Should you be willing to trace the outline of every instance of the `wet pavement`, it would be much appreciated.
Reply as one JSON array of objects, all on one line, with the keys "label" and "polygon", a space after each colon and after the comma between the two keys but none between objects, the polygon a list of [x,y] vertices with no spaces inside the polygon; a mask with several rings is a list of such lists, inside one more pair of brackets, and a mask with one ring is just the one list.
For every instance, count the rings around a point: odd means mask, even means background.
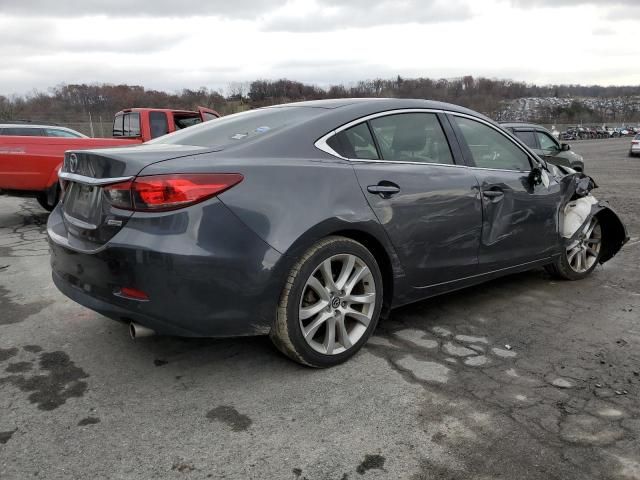
[{"label": "wet pavement", "polygon": [[312,370],[296,365],[277,353],[266,338],[207,340],[151,337],[131,342],[126,327],[80,307],[58,293],[51,281],[45,237],[46,214],[31,200],[0,197],[0,479],[35,478],[318,479],[636,479],[640,473],[640,159],[627,157],[629,140],[575,142],[574,149],[585,156],[586,169],[600,184],[596,197],[610,200],[627,224],[632,240],[617,257],[582,282],[556,282],[542,270],[515,275],[397,310],[381,326],[366,348],[348,363],[329,370]]}]

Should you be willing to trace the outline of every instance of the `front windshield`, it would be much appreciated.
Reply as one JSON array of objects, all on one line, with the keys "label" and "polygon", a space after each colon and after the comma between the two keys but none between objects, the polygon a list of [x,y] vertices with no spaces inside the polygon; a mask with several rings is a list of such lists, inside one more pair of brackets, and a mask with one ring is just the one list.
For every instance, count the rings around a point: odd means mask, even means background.
[{"label": "front windshield", "polygon": [[319,115],[325,110],[317,108],[303,107],[277,107],[252,110],[227,116],[187,128],[158,138],[146,143],[151,144],[173,144],[199,146],[207,147],[232,145],[261,136],[265,136],[288,126],[298,124]]}]

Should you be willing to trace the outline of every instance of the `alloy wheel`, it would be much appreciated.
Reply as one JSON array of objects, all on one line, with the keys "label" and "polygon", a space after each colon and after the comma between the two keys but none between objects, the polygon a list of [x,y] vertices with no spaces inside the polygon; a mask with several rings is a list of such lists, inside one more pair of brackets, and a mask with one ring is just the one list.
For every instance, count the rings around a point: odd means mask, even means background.
[{"label": "alloy wheel", "polygon": [[598,260],[602,244],[602,233],[600,224],[597,218],[593,217],[587,226],[583,229],[583,233],[580,238],[571,244],[567,249],[567,262],[572,270],[577,273],[584,273],[590,270]]},{"label": "alloy wheel", "polygon": [[372,272],[363,260],[353,254],[339,254],[326,259],[316,267],[303,288],[299,309],[299,322],[302,334],[307,344],[317,352],[327,355],[335,355],[345,352],[355,345],[365,334],[373,318],[376,300],[376,287]]}]

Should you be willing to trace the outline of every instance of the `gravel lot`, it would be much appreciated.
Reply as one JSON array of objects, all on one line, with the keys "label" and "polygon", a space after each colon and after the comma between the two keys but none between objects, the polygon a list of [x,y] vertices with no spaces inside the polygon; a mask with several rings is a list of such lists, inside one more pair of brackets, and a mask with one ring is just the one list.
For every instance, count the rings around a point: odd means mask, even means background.
[{"label": "gravel lot", "polygon": [[58,293],[51,281],[45,232],[46,214],[31,200],[0,197],[0,479],[128,478],[324,479],[625,479],[640,478],[640,160],[628,157],[629,139],[576,142],[573,149],[585,156],[586,170],[601,184],[595,195],[610,201],[626,222],[632,239],[619,255],[582,283],[556,282],[539,269],[396,310],[362,352],[343,366],[321,371],[299,367],[276,352],[266,338],[195,340],[153,337],[131,342],[125,327],[78,306]]}]

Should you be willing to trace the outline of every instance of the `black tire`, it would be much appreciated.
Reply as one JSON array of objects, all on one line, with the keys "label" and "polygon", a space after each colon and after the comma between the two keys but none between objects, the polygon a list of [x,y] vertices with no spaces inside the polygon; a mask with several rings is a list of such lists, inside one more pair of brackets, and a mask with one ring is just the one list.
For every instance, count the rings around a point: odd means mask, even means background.
[{"label": "black tire", "polygon": [[[354,355],[367,341],[375,329],[379,318],[383,301],[383,284],[381,271],[373,255],[361,244],[351,239],[337,236],[331,236],[319,241],[306,251],[291,269],[282,293],[276,315],[275,321],[270,333],[270,337],[276,347],[283,353],[295,361],[308,366],[319,368],[329,367],[342,363]],[[316,351],[303,336],[303,324],[300,320],[300,308],[302,308],[302,297],[308,287],[308,282],[326,260],[331,263],[336,256],[353,256],[369,269],[374,286],[375,301],[370,303],[368,312],[373,312],[367,326],[358,327],[360,331],[364,330],[358,340],[341,353],[327,354]],[[326,337],[330,321],[325,321],[323,326],[317,330],[321,336],[323,327]],[[333,307],[329,305],[326,309],[330,312]],[[318,333],[309,335],[312,340]],[[356,331],[353,326],[351,332]]]},{"label": "black tire", "polygon": [[[557,278],[572,281],[584,279],[590,275],[595,269],[599,263],[602,253],[603,231],[596,216],[592,221],[597,220],[599,236],[599,246],[597,250],[597,255],[591,256],[589,261],[593,262],[589,268],[580,272],[575,270],[570,263],[569,250],[565,250],[552,264],[545,266],[545,268],[549,274]],[[590,242],[584,242],[587,244]]]},{"label": "black tire", "polygon": [[50,212],[54,209],[58,202],[59,196],[59,190],[60,189],[56,188],[55,196],[53,204],[48,203],[48,192],[43,192],[39,193],[36,197],[37,202],[39,203],[41,207]]}]

